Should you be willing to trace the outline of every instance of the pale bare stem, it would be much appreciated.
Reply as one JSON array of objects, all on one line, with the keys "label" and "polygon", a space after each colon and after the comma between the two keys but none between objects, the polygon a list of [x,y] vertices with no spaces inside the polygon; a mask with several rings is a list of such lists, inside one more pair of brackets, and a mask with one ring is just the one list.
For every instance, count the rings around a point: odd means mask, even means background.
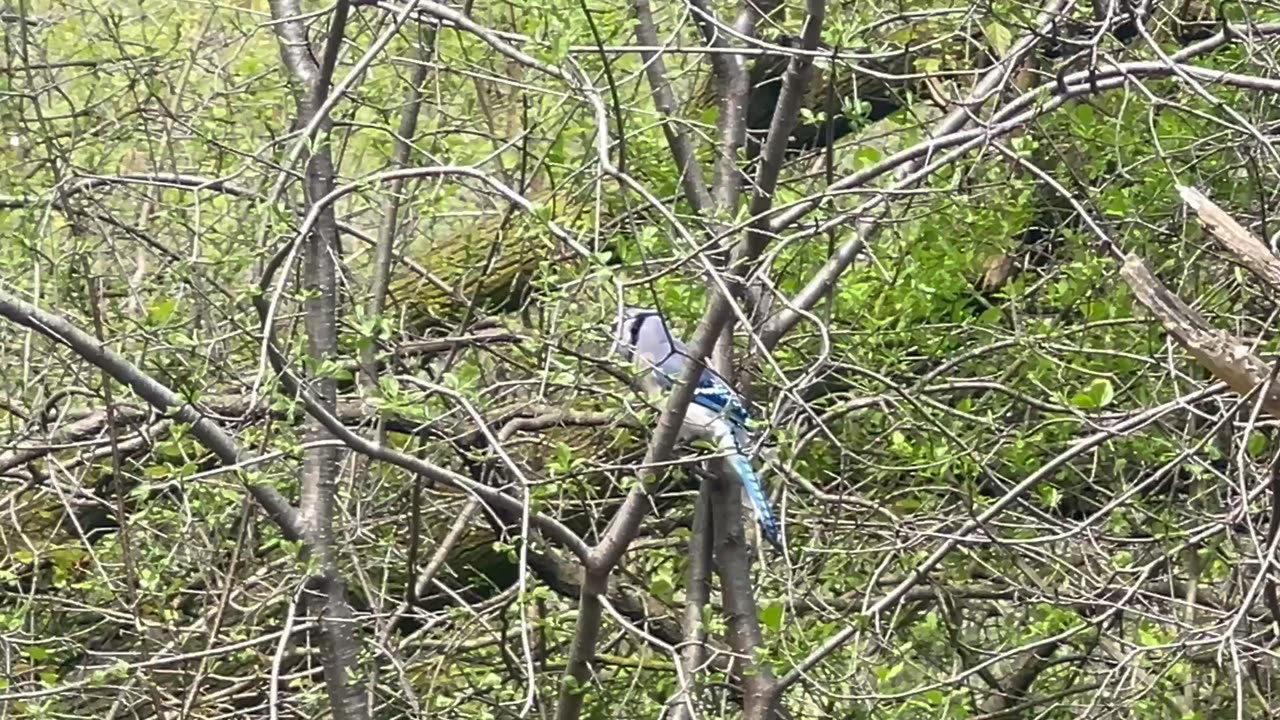
[{"label": "pale bare stem", "polygon": [[[382,331],[391,325],[384,315],[401,218],[402,206],[405,202],[405,180],[392,181],[382,208],[383,217],[379,226],[369,290],[370,296],[365,318],[372,335],[367,341],[367,345],[361,354],[361,381],[372,393],[377,391],[379,375],[378,351],[382,345]],[[434,31],[420,37],[395,139],[391,162],[394,168],[408,167],[423,101],[422,90],[428,76],[430,58],[435,35]],[[409,527],[410,547],[407,569],[412,571],[417,560],[422,479],[418,477],[414,481],[412,520]],[[367,698],[370,715],[374,714],[376,690],[380,676],[380,666],[374,665],[369,672]],[[403,607],[398,609],[378,638],[377,647],[386,649],[388,635],[404,611]],[[387,438],[386,423],[379,420],[375,432],[378,444],[384,444]],[[357,466],[357,475],[367,480],[371,468],[366,459],[362,457]]]},{"label": "pale bare stem", "polygon": [[[720,27],[721,22],[704,0],[689,0],[689,6],[693,12],[694,18],[702,32],[706,47],[720,52],[712,52],[709,59],[712,65],[717,89],[717,96],[724,96],[734,73],[740,69],[728,44],[727,35]],[[649,44],[642,40],[640,44]]]},{"label": "pale bare stem", "polygon": [[711,507],[714,555],[723,603],[723,610],[728,623],[728,642],[735,655],[734,664],[741,679],[744,696],[743,717],[751,720],[763,720],[773,717],[775,704],[778,700],[772,671],[756,662],[756,657],[762,646],[762,636],[752,582],[750,557],[743,524],[741,490],[732,472],[726,467],[719,469],[717,481],[712,484],[710,503]]},{"label": "pale bare stem", "polygon": [[[0,289],[0,315],[12,322],[32,330],[57,344],[62,344],[121,383],[128,387],[157,411],[183,424],[190,425],[192,434],[224,464],[234,466],[244,458],[240,445],[216,423],[178,395],[130,362],[62,318],[43,311]],[[276,489],[250,482],[246,487],[249,492],[290,540],[302,540],[305,535],[302,522],[296,511]]]},{"label": "pale bare stem", "polygon": [[[1153,62],[1126,62],[1067,74],[1031,89],[1003,107],[989,118],[984,128],[956,130],[946,134],[934,134],[931,139],[897,153],[875,165],[836,182],[825,193],[847,193],[886,173],[893,172],[895,180],[889,191],[905,190],[993,139],[1013,132],[1036,118],[1061,107],[1072,99],[1124,87],[1135,77],[1176,77],[1175,66],[1183,75],[1246,88],[1280,90],[1280,83],[1268,79],[1183,65],[1172,66]],[[868,241],[880,230],[888,195],[879,194],[850,212],[842,212],[814,229],[788,238],[788,242],[824,232],[829,228],[855,222],[858,229],[856,236],[842,243],[828,263],[813,275],[802,290],[786,302],[786,308],[769,320],[760,330],[761,341],[770,348],[805,317],[802,312],[816,305],[854,261]],[[789,226],[818,206],[818,200],[807,200],[775,215],[769,227],[773,233]],[[1219,47],[1230,39],[1230,34],[1223,33],[1190,46],[1170,57],[1180,62]],[[1259,27],[1260,33],[1280,34],[1280,26]],[[948,148],[956,148],[942,157],[924,164],[938,152]],[[1036,107],[1036,102],[1047,95],[1052,98]]]},{"label": "pale bare stem", "polygon": [[[715,161],[712,193],[719,209],[727,214],[736,211],[742,190],[741,152],[746,146],[748,100],[752,89],[750,76],[745,66],[745,57],[728,55],[722,63],[717,86],[720,112],[717,122],[717,156]],[[759,22],[782,7],[782,3],[771,0],[742,0],[738,5],[738,11],[732,27],[735,35],[743,39],[753,39]],[[821,32],[821,18],[812,32]]]},{"label": "pale bare stem", "polygon": [[1280,388],[1274,387],[1270,379],[1271,373],[1267,363],[1255,355],[1243,340],[1212,327],[1204,317],[1167,289],[1139,256],[1130,254],[1119,271],[1138,299],[1156,318],[1174,340],[1185,347],[1194,358],[1215,377],[1243,396],[1258,395],[1258,403],[1271,416],[1280,418]]},{"label": "pale bare stem", "polygon": [[[125,505],[125,491],[120,430],[116,416],[117,408],[110,375],[102,369],[102,390],[110,453],[111,472],[114,477],[115,516],[118,523],[128,602],[127,610],[136,617],[140,609],[140,602],[137,560]],[[86,271],[86,277],[95,337],[102,346],[106,342],[103,319],[101,280]],[[164,704],[151,673],[146,673],[142,679],[148,690],[154,711],[158,717],[164,714]],[[135,623],[135,631],[146,633],[140,625]]]},{"label": "pale bare stem", "polygon": [[[983,74],[967,97],[937,123],[930,133],[930,141],[957,134],[976,117],[981,108],[1008,82],[1024,56],[1031,52],[1057,21],[1065,3],[1061,0],[1049,0],[1043,6],[1034,30],[1020,38],[1012,45],[1004,58]],[[875,233],[878,217],[859,218],[858,234],[846,242],[828,263],[785,308],[763,328],[761,334],[766,344],[771,347],[803,317],[798,311],[810,309],[822,299],[836,280],[853,261],[869,237]],[[770,224],[769,229],[775,233],[794,223],[817,206],[817,201],[800,204],[778,215]],[[918,155],[897,166],[894,178],[900,181],[921,168],[928,156]],[[862,183],[846,179],[831,185],[826,192],[843,191]]]},{"label": "pale bare stem", "polygon": [[[767,217],[773,206],[778,178],[785,158],[792,132],[797,122],[803,98],[808,89],[812,73],[813,56],[809,54],[817,48],[826,15],[826,0],[809,0],[800,45],[801,53],[792,57],[783,74],[781,91],[759,159],[748,209],[753,221],[746,235],[745,255],[759,256],[770,241]],[[767,316],[767,308],[755,306],[766,296],[757,281],[746,296],[749,300],[751,315],[759,317]],[[751,270],[743,269],[743,275],[748,274]],[[834,108],[828,108],[828,112],[834,112]]]},{"label": "pale bare stem", "polygon": [[1193,187],[1180,187],[1179,194],[1182,199],[1197,215],[1200,221],[1227,251],[1236,257],[1242,264],[1276,291],[1280,291],[1280,262],[1263,241],[1245,228],[1221,208]]},{"label": "pale bare stem", "polygon": [[[700,164],[697,160],[693,144],[688,133],[677,118],[678,105],[671,85],[662,52],[642,51],[641,55],[655,108],[663,117],[663,131],[677,168],[685,196],[693,209],[701,215],[710,211],[713,202]],[[631,0],[636,19],[636,41],[643,46],[658,47],[660,43],[649,0]]]},{"label": "pale bare stem", "polygon": [[[368,315],[370,319],[379,319],[384,313],[401,210],[403,202],[404,180],[392,181],[383,210],[382,223],[379,227],[373,273],[370,282],[370,300]],[[422,105],[422,86],[426,82],[429,68],[426,61],[430,54],[428,44],[435,38],[434,33],[423,39],[418,58],[419,62],[414,65],[396,138],[392,161],[392,165],[402,168],[409,166],[412,139],[415,134]],[[377,370],[374,354],[375,346],[372,342],[364,357],[364,373],[370,384],[376,384]]]},{"label": "pale bare stem", "polygon": [[[332,711],[338,720],[357,720],[368,717],[368,709],[351,676],[360,658],[353,616],[347,597],[347,586],[338,567],[334,516],[338,484],[339,458],[336,447],[318,444],[305,451],[300,486],[300,511],[308,536],[309,561],[315,564],[307,584],[309,594],[304,600],[318,616],[322,629],[322,662]],[[333,190],[335,170],[331,152],[332,121],[322,109],[330,107],[329,88],[345,33],[349,2],[341,0],[335,6],[320,66],[312,59],[306,27],[297,17],[301,14],[300,3],[289,0],[276,0],[271,6],[283,58],[298,87],[298,125],[316,128],[306,167],[306,193],[310,204]],[[304,246],[303,284],[308,357],[313,363],[311,390],[318,405],[331,413],[336,405],[336,381],[325,367],[337,357],[337,292],[334,253],[339,249],[335,214],[331,205],[320,207]],[[306,422],[304,436],[308,442],[326,441],[331,435],[320,421],[312,417]]]},{"label": "pale bare stem", "polygon": [[703,482],[700,486],[689,543],[689,563],[685,601],[682,618],[684,647],[681,651],[682,677],[683,684],[670,701],[675,719],[680,720],[696,720],[698,676],[704,669],[708,655],[707,638],[704,620],[710,602],[712,562],[711,484]]},{"label": "pale bare stem", "polygon": [[[749,210],[752,217],[756,219],[747,237],[750,254],[758,255],[770,239],[765,235],[767,228],[766,216],[773,205],[778,178],[792,131],[795,127],[803,98],[808,90],[814,57],[806,52],[792,57],[782,77],[782,86],[777,107],[774,113],[757,168]],[[809,0],[801,38],[801,50],[812,52],[817,48],[826,15],[826,0]]]}]

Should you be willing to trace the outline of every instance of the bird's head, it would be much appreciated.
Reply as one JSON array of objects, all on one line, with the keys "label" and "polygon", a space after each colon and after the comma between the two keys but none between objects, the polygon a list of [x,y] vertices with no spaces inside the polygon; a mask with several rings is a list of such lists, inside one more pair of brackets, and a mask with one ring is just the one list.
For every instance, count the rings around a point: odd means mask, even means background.
[{"label": "bird's head", "polygon": [[635,349],[639,339],[641,330],[645,322],[650,318],[660,318],[657,312],[652,309],[633,306],[623,306],[619,318],[615,336],[614,352],[629,361],[632,360]]}]

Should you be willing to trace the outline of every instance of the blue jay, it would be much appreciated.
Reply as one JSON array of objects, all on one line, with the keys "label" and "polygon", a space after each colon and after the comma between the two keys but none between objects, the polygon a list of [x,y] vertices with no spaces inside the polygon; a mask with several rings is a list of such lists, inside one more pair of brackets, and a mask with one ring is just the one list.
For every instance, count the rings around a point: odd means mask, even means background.
[{"label": "blue jay", "polygon": [[[747,427],[750,417],[739,396],[714,372],[704,368],[684,421],[682,435],[711,441],[720,451],[728,453],[728,459],[752,506],[765,539],[781,550],[779,524],[772,512],[762,486],[743,450],[747,444]],[[646,391],[652,393],[666,392],[672,388],[690,359],[687,347],[671,334],[662,316],[654,310],[626,306],[619,321],[614,351],[642,371],[641,381]]]}]

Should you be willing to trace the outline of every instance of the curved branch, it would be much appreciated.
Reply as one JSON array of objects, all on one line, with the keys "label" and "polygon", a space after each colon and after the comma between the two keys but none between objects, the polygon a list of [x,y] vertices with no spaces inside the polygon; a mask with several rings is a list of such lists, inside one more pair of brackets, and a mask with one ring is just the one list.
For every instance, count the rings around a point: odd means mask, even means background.
[{"label": "curved branch", "polygon": [[[655,108],[663,117],[663,131],[680,175],[680,179],[686,198],[696,213],[703,214],[709,210],[713,202],[693,146],[683,127],[677,123],[677,104],[661,52],[642,50],[641,55]],[[643,46],[660,47],[656,28],[648,0],[632,0],[636,19],[636,40]]]},{"label": "curved branch", "polygon": [[[65,346],[121,383],[127,386],[150,405],[166,416],[191,427],[192,434],[225,465],[237,465],[244,457],[244,451],[234,439],[193,405],[131,363],[64,319],[29,304],[0,289],[0,315],[49,339]],[[302,522],[297,512],[276,489],[247,481],[245,487],[290,541],[302,541],[304,537]]]},{"label": "curved branch", "polygon": [[[888,188],[872,191],[877,195],[853,210],[839,214],[820,225],[789,239],[795,241],[856,220],[859,227],[857,235],[840,246],[827,263],[787,304],[787,308],[769,320],[760,331],[761,341],[770,348],[804,318],[804,312],[819,302],[877,232],[890,193],[912,186],[971,151],[1024,126],[1033,120],[1059,108],[1072,99],[1122,87],[1139,77],[1180,79],[1182,75],[1206,81],[1271,92],[1280,92],[1280,80],[1206,69],[1183,64],[1167,65],[1163,63],[1142,61],[1114,65],[1068,74],[1058,82],[1046,83],[1019,97],[993,116],[984,127],[957,131],[948,135],[935,137],[899,152],[876,165],[854,174],[832,185],[824,195],[850,191],[892,170],[900,180]],[[816,206],[818,201],[806,201],[777,216],[769,227],[775,231],[787,226]],[[955,148],[947,154],[923,167],[917,162],[948,148]],[[1272,32],[1280,33],[1279,25],[1269,26]]]}]

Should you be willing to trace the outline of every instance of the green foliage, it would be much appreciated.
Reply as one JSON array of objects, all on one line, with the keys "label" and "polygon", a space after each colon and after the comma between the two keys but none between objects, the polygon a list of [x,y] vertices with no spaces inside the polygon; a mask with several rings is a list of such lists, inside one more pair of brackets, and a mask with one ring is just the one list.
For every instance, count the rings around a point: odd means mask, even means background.
[{"label": "green foliage", "polygon": [[[0,531],[1,714],[20,719],[144,714],[200,683],[189,717],[262,716],[278,651],[283,716],[328,713],[313,630],[277,643],[298,588],[324,565],[244,499],[248,482],[298,502],[307,454],[324,442],[264,355],[259,299],[273,307],[272,338],[296,372],[337,381],[340,419],[356,432],[501,492],[595,543],[639,479],[635,471],[658,411],[601,368],[620,282],[631,302],[659,306],[686,337],[707,303],[706,277],[695,248],[643,199],[600,172],[597,135],[607,129],[609,158],[678,217],[698,243],[708,230],[690,211],[637,52],[599,52],[581,3],[470,5],[472,20],[601,94],[608,128],[579,89],[512,60],[473,34],[409,21],[335,103],[333,129],[309,140],[290,133],[297,103],[263,4],[108,3],[21,3],[5,12],[8,66],[0,84],[0,286],[92,330],[89,277],[101,279],[103,332],[109,346],[206,412],[247,450],[242,467],[224,470],[188,425],[144,414],[132,388],[111,386],[120,410],[117,463],[104,426],[68,431],[105,405],[101,376],[63,346],[0,324],[0,459],[47,435],[49,452],[5,468]],[[1037,718],[1077,718],[1085,708],[1131,718],[1266,716],[1271,634],[1258,567],[1270,512],[1265,481],[1276,443],[1225,396],[1181,405],[1137,428],[1114,428],[1211,382],[1149,319],[1118,276],[1110,246],[1077,217],[1082,207],[1118,249],[1143,255],[1175,293],[1269,358],[1276,348],[1270,290],[1224,259],[1178,204],[1176,184],[1195,184],[1261,234],[1276,189],[1270,155],[1227,109],[1269,132],[1277,113],[1259,92],[1206,82],[1211,101],[1176,79],[1136,78],[1122,90],[1077,98],[1000,143],[1016,160],[985,145],[889,200],[890,211],[868,249],[813,311],[828,332],[803,323],[766,362],[740,332],[734,343],[756,400],[762,475],[784,501],[789,553],[753,565],[758,666],[783,676],[847,628],[853,639],[810,668],[785,698],[795,718],[957,718],[1013,716],[1023,698]],[[521,515],[476,511],[412,608],[397,612],[471,497],[393,465],[339,455],[334,563],[344,581],[361,656],[351,682],[373,687],[376,717],[511,718],[530,697],[550,717],[579,619],[580,564]],[[589,718],[658,717],[681,686],[668,647],[683,642],[695,471],[681,467],[645,489],[649,515],[611,582],[601,641],[587,683],[567,682]],[[874,167],[929,136],[930,95],[966,96],[971,69],[1008,50],[1034,19],[1034,7],[911,2],[895,7],[834,3],[822,41],[843,52],[912,50],[906,74],[929,73],[933,86],[902,85],[900,110],[832,152],[837,178]],[[296,143],[308,153],[330,148],[340,183],[357,189],[339,199],[339,355],[307,358],[305,256],[290,256],[308,200],[288,161]],[[769,246],[767,290],[792,297],[857,229],[849,214],[875,193],[833,196]],[[528,214],[475,178],[431,176],[394,186],[367,178],[395,166],[397,129],[414,65],[430,67],[407,165],[472,167],[531,200]],[[703,57],[663,54],[700,160],[709,160],[721,108],[698,100],[710,74]],[[391,206],[399,221],[386,311],[370,311],[373,248]],[[345,82],[388,19],[363,3],[353,17],[334,80]],[[740,679],[711,663],[694,698],[706,717],[734,716]],[[1199,67],[1269,76],[1262,37],[1193,60]],[[797,203],[823,190],[823,162],[789,163],[774,202]],[[635,45],[630,5],[586,5],[605,45]],[[873,617],[862,614],[948,541],[957,546],[897,602]],[[722,615],[722,581],[699,622],[723,659],[735,627]],[[701,41],[682,4],[656,4],[658,23],[684,46]],[[1155,60],[1151,47],[1102,35],[1100,61]],[[1047,666],[1021,695],[997,690],[1043,648]],[[875,108],[858,84],[839,86],[838,111],[855,120]],[[1176,53],[1175,19],[1162,7],[1150,17],[1159,42]],[[474,321],[495,318],[521,342],[489,342]],[[1249,672],[1218,666],[1205,648],[1220,639]],[[1273,9],[1241,4],[1224,11],[1257,24],[1276,20]],[[1035,84],[1078,65],[1039,56]],[[549,232],[553,221],[595,255],[581,259]],[[798,33],[804,16],[794,5],[775,29]],[[984,285],[992,260],[1008,259],[1009,276]],[[833,112],[811,103],[800,120],[816,125]],[[308,18],[317,52],[328,11]],[[719,209],[713,221],[746,221],[744,208]],[[1066,201],[1028,165],[1047,173],[1079,206]],[[1236,680],[1257,682],[1237,709]],[[822,58],[837,82],[856,73]],[[368,357],[380,368],[374,384],[360,374]],[[839,215],[831,236],[806,233]],[[976,114],[1017,96],[1009,87]],[[1082,3],[1063,22],[1090,16]]]}]

